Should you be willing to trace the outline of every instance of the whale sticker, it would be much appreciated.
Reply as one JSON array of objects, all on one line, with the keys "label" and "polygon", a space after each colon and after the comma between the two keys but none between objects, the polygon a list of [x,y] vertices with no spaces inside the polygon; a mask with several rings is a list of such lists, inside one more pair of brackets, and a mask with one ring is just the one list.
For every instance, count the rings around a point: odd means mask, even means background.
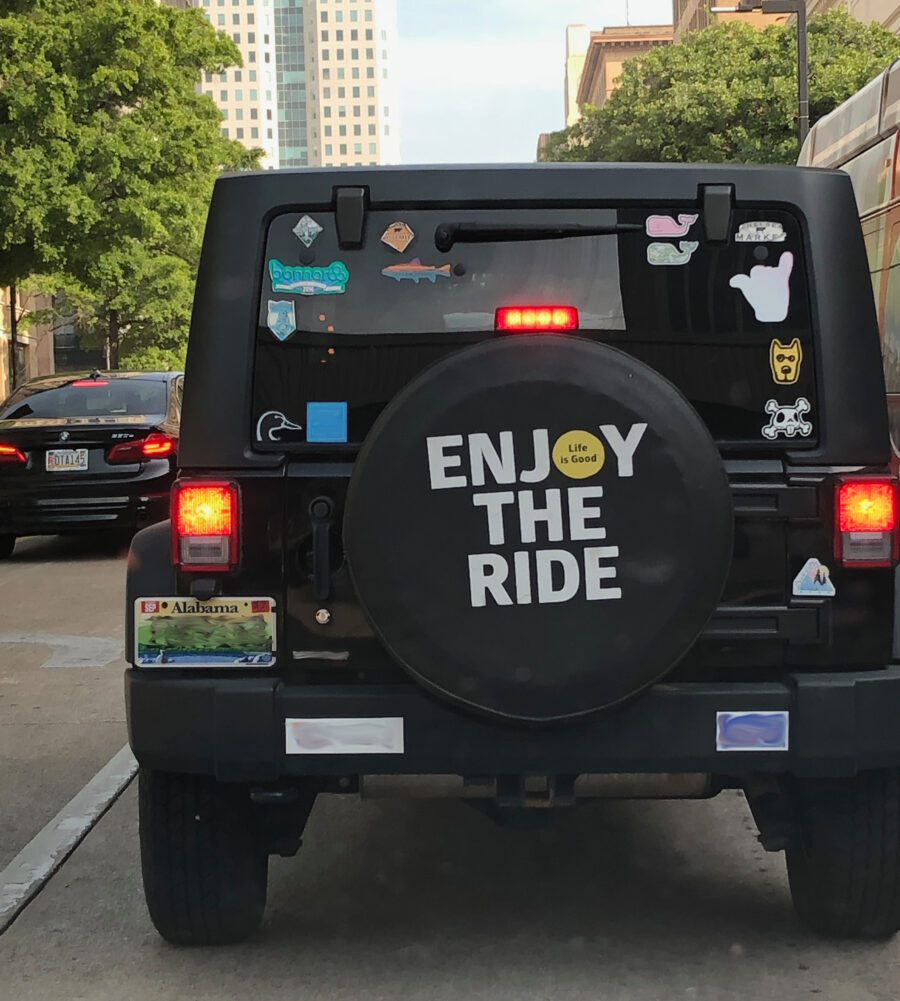
[{"label": "whale sticker", "polygon": [[697,214],[679,214],[676,219],[668,215],[650,215],[646,221],[646,234],[651,237],[658,238],[678,238],[686,236],[693,225],[699,217]]},{"label": "whale sticker", "polygon": [[284,341],[296,330],[295,304],[289,300],[267,300],[267,326],[279,341]]},{"label": "whale sticker", "polygon": [[647,246],[647,259],[648,263],[655,266],[676,265],[686,264],[699,246],[698,242],[681,240],[676,248],[675,244],[655,242]]}]

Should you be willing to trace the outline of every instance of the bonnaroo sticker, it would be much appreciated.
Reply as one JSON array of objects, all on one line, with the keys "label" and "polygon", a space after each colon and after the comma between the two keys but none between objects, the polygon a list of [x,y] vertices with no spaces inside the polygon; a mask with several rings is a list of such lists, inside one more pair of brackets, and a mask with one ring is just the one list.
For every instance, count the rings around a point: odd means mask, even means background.
[{"label": "bonnaroo sticker", "polygon": [[341,261],[334,261],[326,266],[287,265],[276,259],[272,259],[267,262],[273,292],[291,292],[306,296],[344,293],[350,276],[347,266]]}]

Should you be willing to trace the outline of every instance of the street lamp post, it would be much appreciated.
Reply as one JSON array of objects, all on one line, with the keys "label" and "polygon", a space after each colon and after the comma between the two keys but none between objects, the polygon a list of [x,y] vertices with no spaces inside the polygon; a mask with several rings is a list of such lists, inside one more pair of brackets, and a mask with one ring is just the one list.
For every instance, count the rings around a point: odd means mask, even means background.
[{"label": "street lamp post", "polygon": [[740,0],[736,6],[724,7],[711,7],[713,13],[724,12],[746,13],[758,10],[764,13],[794,13],[797,17],[798,87],[798,118],[799,138],[801,147],[809,133],[808,66],[807,35],[807,13],[805,0]]}]

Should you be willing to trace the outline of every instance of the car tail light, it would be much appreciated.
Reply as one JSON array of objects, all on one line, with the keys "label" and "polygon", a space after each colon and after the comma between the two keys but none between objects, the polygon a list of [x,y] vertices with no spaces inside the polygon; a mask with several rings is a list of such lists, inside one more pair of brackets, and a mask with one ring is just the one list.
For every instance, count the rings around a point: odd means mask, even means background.
[{"label": "car tail light", "polygon": [[25,454],[16,446],[8,443],[0,443],[0,465],[24,465],[27,461]]},{"label": "car tail light", "polygon": [[573,306],[517,306],[501,307],[496,310],[495,321],[495,329],[501,331],[517,332],[526,331],[548,331],[575,330],[578,326],[578,311]]},{"label": "car tail light", "polygon": [[897,484],[892,479],[842,480],[836,487],[835,512],[836,516],[835,555],[844,565],[869,566],[889,566],[897,561],[898,551],[897,508]]},{"label": "car tail light", "polygon": [[109,385],[108,380],[96,379],[89,379],[74,380],[71,384],[71,386],[84,388],[84,387],[107,386]]},{"label": "car tail light", "polygon": [[231,569],[237,562],[238,552],[239,496],[237,485],[230,482],[192,481],[176,481],[172,490],[173,560],[184,570],[222,571]]},{"label": "car tail light", "polygon": [[107,461],[112,464],[141,462],[151,458],[163,457],[174,453],[177,447],[177,440],[171,436],[160,432],[153,432],[145,438],[116,444],[109,451],[107,455]]}]

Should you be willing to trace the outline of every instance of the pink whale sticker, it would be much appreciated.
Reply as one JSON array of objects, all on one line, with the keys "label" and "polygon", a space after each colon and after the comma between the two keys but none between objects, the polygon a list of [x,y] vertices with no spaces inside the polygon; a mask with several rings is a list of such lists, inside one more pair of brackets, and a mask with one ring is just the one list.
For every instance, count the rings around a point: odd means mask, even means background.
[{"label": "pink whale sticker", "polygon": [[684,237],[699,217],[697,214],[679,214],[676,221],[672,216],[664,215],[650,215],[646,221],[646,235],[657,238],[675,238]]}]

